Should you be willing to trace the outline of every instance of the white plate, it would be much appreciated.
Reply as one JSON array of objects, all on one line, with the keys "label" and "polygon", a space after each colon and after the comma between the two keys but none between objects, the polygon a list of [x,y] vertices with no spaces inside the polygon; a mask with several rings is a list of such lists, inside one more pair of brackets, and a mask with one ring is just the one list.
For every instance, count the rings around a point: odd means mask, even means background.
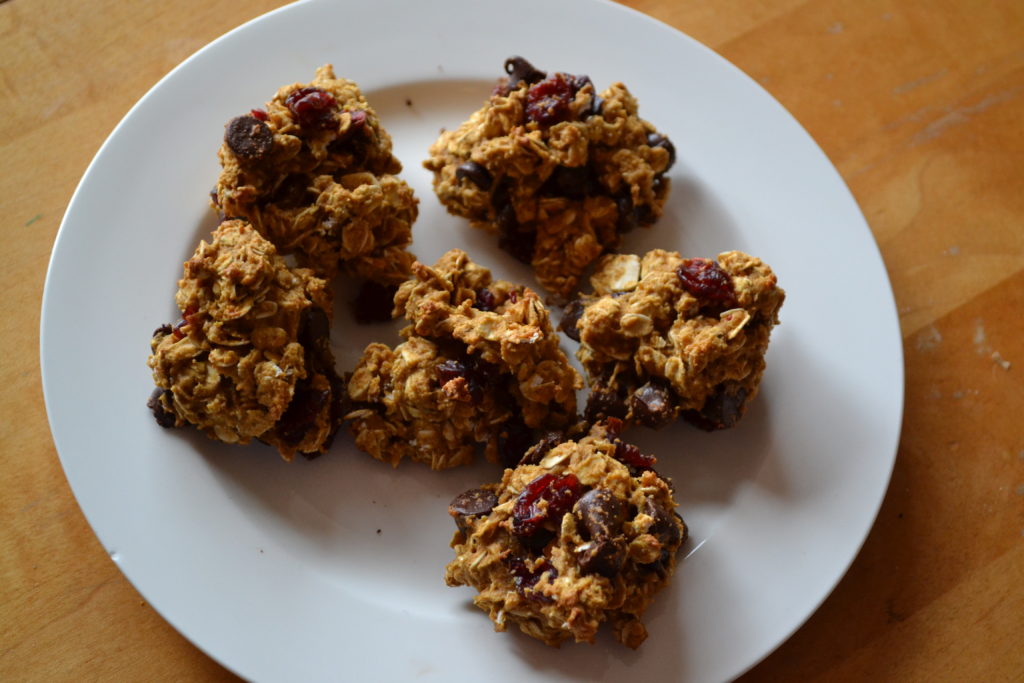
[{"label": "white plate", "polygon": [[[588,0],[521,0],[511,5],[470,0],[310,2],[275,11],[215,41],[165,77],[125,117],[96,156],[72,199],[53,251],[41,314],[43,384],[54,440],[77,500],[114,561],[160,613],[194,643],[242,676],[264,680],[453,680],[516,681],[548,679],[720,680],[740,674],[777,646],[812,613],[844,573],[872,524],[889,479],[899,433],[903,381],[899,327],[886,274],[868,227],[835,169],[793,118],[754,82],[706,48],[664,25],[615,4]],[[152,384],[145,362],[151,329],[177,317],[172,295],[184,261],[215,224],[206,197],[220,170],[215,155],[227,119],[265,102],[281,84],[308,80],[323,62],[360,84],[391,134],[422,207],[413,247],[428,262],[458,245],[501,276],[532,283],[529,273],[496,249],[491,238],[441,210],[420,163],[440,128],[456,126],[484,101],[507,56],[524,54],[541,68],[589,74],[599,88],[624,80],[641,103],[641,114],[670,136],[680,153],[666,215],[654,228],[629,234],[624,249],[674,248],[688,255],[713,255],[733,247],[759,255],[772,265],[789,295],[771,345],[762,392],[738,429],[706,435],[682,424],[636,437],[673,479],[694,539],[674,581],[647,614],[650,639],[635,653],[603,636],[595,646],[567,645],[554,651],[517,633],[495,634],[485,615],[471,606],[471,590],[443,585],[452,527],[445,504],[461,490],[499,477],[489,464],[438,474],[407,463],[395,471],[360,454],[343,435],[328,457],[286,465],[269,447],[228,448],[184,430],[162,431],[144,406]],[[351,367],[364,343],[375,336],[393,342],[393,327],[355,328],[340,308],[333,341],[342,368]]]}]

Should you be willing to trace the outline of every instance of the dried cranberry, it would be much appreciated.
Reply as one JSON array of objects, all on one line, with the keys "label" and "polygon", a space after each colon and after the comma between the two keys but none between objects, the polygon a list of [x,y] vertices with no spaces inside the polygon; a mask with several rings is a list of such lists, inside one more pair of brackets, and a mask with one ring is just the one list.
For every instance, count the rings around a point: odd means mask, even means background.
[{"label": "dried cranberry", "polygon": [[653,456],[643,455],[637,446],[616,440],[616,449],[614,455],[615,459],[626,465],[631,469],[631,473],[635,471],[643,471],[652,469],[657,460]]},{"label": "dried cranberry", "polygon": [[535,569],[531,570],[522,558],[514,556],[508,556],[503,560],[513,578],[513,583],[517,591],[521,595],[532,597],[547,602],[553,601],[550,597],[541,595],[529,595],[542,576],[546,571],[553,578],[557,577],[557,570],[542,557],[534,563]]},{"label": "dried cranberry", "polygon": [[518,300],[518,296],[516,291],[512,290],[514,291],[510,291],[508,297],[508,301],[512,304],[516,304]]},{"label": "dried cranberry", "polygon": [[268,116],[267,112],[259,108],[255,108],[250,111],[250,115],[259,120],[264,122],[268,120]]},{"label": "dried cranberry", "polygon": [[192,319],[196,316],[197,310],[196,306],[189,305],[183,314],[183,318],[178,321],[174,326],[172,330],[173,337],[176,341],[184,338],[186,334],[183,328],[187,325],[192,325],[198,321]]},{"label": "dried cranberry", "polygon": [[468,369],[464,363],[456,360],[446,360],[436,366],[435,371],[439,381],[442,386],[453,380],[460,378],[467,378]]},{"label": "dried cranberry", "polygon": [[494,311],[497,307],[497,297],[488,288],[483,288],[477,292],[477,293],[473,308],[487,312]]},{"label": "dried cranberry", "polygon": [[701,258],[685,259],[676,271],[684,289],[701,301],[719,305],[728,308],[736,306],[737,302],[731,277],[714,261]]},{"label": "dried cranberry", "polygon": [[313,87],[304,87],[291,92],[285,100],[285,104],[301,126],[314,129],[327,127],[335,120],[333,113],[337,105],[335,98],[329,93],[319,88]]},{"label": "dried cranberry", "polygon": [[[513,509],[513,533],[522,536],[529,536],[535,533],[547,519],[556,522],[565,514],[570,511],[582,492],[581,484],[574,474],[570,473],[559,476],[548,473],[536,478],[526,486],[517,499]],[[546,502],[546,506],[539,503]]]},{"label": "dried cranberry", "polygon": [[533,121],[543,126],[550,126],[570,118],[570,106],[575,95],[572,82],[563,73],[556,73],[544,80],[531,86],[527,92],[525,113],[528,121]]}]

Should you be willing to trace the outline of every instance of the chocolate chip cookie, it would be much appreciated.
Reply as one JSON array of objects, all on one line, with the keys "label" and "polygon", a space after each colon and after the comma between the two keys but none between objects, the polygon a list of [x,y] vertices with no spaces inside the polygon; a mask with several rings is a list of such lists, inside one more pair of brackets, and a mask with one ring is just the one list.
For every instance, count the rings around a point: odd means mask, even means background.
[{"label": "chocolate chip cookie", "polygon": [[759,259],[737,251],[721,253],[716,260],[682,257],[677,253],[655,249],[642,256],[624,254],[604,256],[591,279],[594,292],[569,304],[562,322],[563,330],[581,343],[577,355],[586,372],[591,391],[586,410],[588,420],[616,417],[657,429],[681,416],[706,430],[734,427],[757,392],[765,367],[765,353],[785,295],[771,269]]},{"label": "chocolate chip cookie", "polygon": [[451,586],[471,586],[478,591],[473,602],[488,614],[499,632],[514,624],[524,633],[554,647],[567,640],[592,643],[602,622],[610,622],[616,639],[634,649],[648,636],[641,618],[656,593],[668,583],[676,568],[676,553],[687,537],[687,528],[676,512],[670,483],[653,471],[654,459],[618,438],[622,423],[615,418],[593,427],[588,435],[577,441],[548,438],[529,451],[516,469],[506,469],[501,481],[465,492],[454,499],[448,508],[458,527],[451,544],[457,556],[446,568],[446,583]]},{"label": "chocolate chip cookie", "polygon": [[623,84],[617,82],[599,94],[588,77],[561,73],[546,74],[519,56],[506,61],[507,78],[501,80],[487,102],[457,129],[443,133],[431,147],[425,167],[433,172],[435,193],[450,213],[470,219],[472,225],[498,234],[499,245],[519,260],[532,266],[540,284],[563,302],[574,291],[585,268],[601,254],[619,248],[622,234],[639,225],[650,225],[659,218],[670,186],[666,173],[675,161],[675,148],[668,138],[638,116],[638,103]]},{"label": "chocolate chip cookie", "polygon": [[403,316],[411,323],[401,332],[405,340],[394,348],[378,343],[367,346],[347,385],[353,408],[346,417],[358,447],[378,459],[396,466],[403,457],[428,464],[434,469],[443,469],[470,462],[481,444],[488,459],[510,465],[517,463],[538,430],[560,429],[576,421],[576,391],[583,383],[561,349],[546,308],[532,289],[493,279],[488,270],[472,262],[464,252],[452,249],[432,267],[417,262],[413,266],[413,277],[401,285],[394,299],[394,316]]},{"label": "chocolate chip cookie", "polygon": [[175,299],[183,318],[175,325],[162,325],[153,335],[148,363],[157,387],[148,403],[159,424],[168,427],[192,424],[210,437],[224,442],[246,444],[254,438],[274,446],[287,461],[297,453],[316,456],[328,448],[339,425],[344,388],[335,372],[329,341],[330,294],[324,281],[305,269],[288,267],[274,246],[243,220],[221,222],[209,243],[203,241],[186,264]]}]

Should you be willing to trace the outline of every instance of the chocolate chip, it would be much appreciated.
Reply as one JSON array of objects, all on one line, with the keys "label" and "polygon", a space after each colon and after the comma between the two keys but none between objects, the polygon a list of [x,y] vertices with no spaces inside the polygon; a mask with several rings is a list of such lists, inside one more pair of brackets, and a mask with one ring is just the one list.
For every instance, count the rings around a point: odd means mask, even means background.
[{"label": "chocolate chip", "polygon": [[515,417],[501,425],[498,437],[498,453],[501,464],[507,468],[514,468],[519,464],[527,450],[534,441],[532,432],[519,417]]},{"label": "chocolate chip", "polygon": [[362,324],[391,321],[394,297],[398,289],[397,285],[385,285],[369,281],[361,285],[360,289],[355,299],[352,303],[352,312],[357,322]]},{"label": "chocolate chip", "polygon": [[162,337],[172,333],[173,329],[171,325],[166,323],[155,329],[151,336],[154,337],[160,336]]},{"label": "chocolate chip", "polygon": [[647,145],[653,148],[660,147],[668,151],[669,155],[669,162],[665,170],[669,170],[674,164],[676,160],[676,151],[674,146],[667,136],[660,133],[649,133],[647,136]]},{"label": "chocolate chip", "polygon": [[468,179],[481,190],[485,191],[489,190],[492,184],[492,177],[485,167],[473,161],[468,161],[459,165],[456,169],[456,179],[460,181]]},{"label": "chocolate chip", "polygon": [[509,76],[509,86],[514,90],[520,81],[530,84],[544,80],[547,76],[546,72],[536,69],[531,63],[521,56],[513,56],[506,60],[504,66],[504,70]]},{"label": "chocolate chip", "polygon": [[704,404],[699,411],[691,410],[683,413],[684,419],[698,427],[707,431],[712,431],[734,427],[744,413],[747,396],[747,390],[741,385],[735,382],[723,382],[715,388],[714,392],[706,399]]},{"label": "chocolate chip", "polygon": [[551,431],[545,434],[538,443],[528,449],[521,459],[519,464],[530,464],[534,465],[539,464],[551,449],[565,441],[564,435],[560,432]]},{"label": "chocolate chip", "polygon": [[658,429],[671,422],[675,415],[675,402],[670,388],[655,380],[651,380],[637,389],[629,400],[633,418],[643,425],[651,428]]},{"label": "chocolate chip", "polygon": [[597,574],[611,579],[620,573],[626,558],[626,550],[622,538],[606,539],[592,542],[579,554],[577,559],[582,573],[587,574]]},{"label": "chocolate chip", "polygon": [[280,208],[287,209],[296,208],[307,203],[306,198],[306,194],[311,181],[304,174],[290,174],[281,181],[271,196],[271,202],[277,204]]},{"label": "chocolate chip", "polygon": [[608,539],[620,534],[621,528],[626,518],[626,510],[622,503],[610,490],[598,488],[587,492],[576,502],[575,513],[577,518],[586,530],[592,540]]},{"label": "chocolate chip", "polygon": [[657,538],[662,545],[669,548],[676,548],[685,538],[685,525],[680,517],[673,511],[669,511],[658,501],[648,496],[643,503],[642,512],[653,518],[655,522],[649,527],[648,532]]},{"label": "chocolate chip", "polygon": [[158,425],[164,428],[171,428],[176,426],[177,422],[176,416],[170,411],[165,408],[164,403],[161,399],[166,395],[168,401],[172,401],[172,396],[171,391],[159,388],[156,388],[151,394],[147,402],[147,407],[151,410]]},{"label": "chocolate chip", "polygon": [[276,425],[276,432],[283,442],[291,446],[299,444],[316,425],[316,421],[331,398],[331,391],[327,389],[315,389],[307,378],[299,381],[296,385],[293,397],[288,407]]},{"label": "chocolate chip", "polygon": [[330,322],[325,311],[319,307],[313,306],[304,310],[301,315],[298,336],[298,340],[305,350],[306,354],[305,358],[307,366],[312,370],[329,376],[334,374],[333,363],[333,353],[330,347]]},{"label": "chocolate chip", "polygon": [[268,126],[263,122],[251,115],[234,117],[226,126],[225,141],[236,156],[245,161],[259,160],[269,154],[273,145],[273,134]]},{"label": "chocolate chip", "polygon": [[545,196],[560,196],[575,200],[581,200],[588,196],[596,193],[599,187],[591,169],[587,166],[575,167],[557,166],[539,191]]},{"label": "chocolate chip", "polygon": [[628,411],[625,399],[619,392],[601,383],[592,385],[585,412],[585,419],[592,424],[606,418],[615,418],[624,419]]},{"label": "chocolate chip", "polygon": [[564,308],[562,318],[559,324],[559,329],[563,332],[571,339],[577,342],[580,342],[580,332],[577,326],[578,322],[582,316],[585,309],[583,302],[579,299],[575,299]]},{"label": "chocolate chip", "polygon": [[625,195],[616,199],[616,203],[618,211],[617,230],[621,233],[627,233],[636,228],[639,222],[637,213],[634,209],[633,201],[629,195]]},{"label": "chocolate chip", "polygon": [[488,515],[498,502],[498,497],[493,491],[478,488],[469,490],[461,494],[451,501],[448,508],[448,512],[454,519],[460,531],[468,535],[470,531],[469,523],[472,517]]}]

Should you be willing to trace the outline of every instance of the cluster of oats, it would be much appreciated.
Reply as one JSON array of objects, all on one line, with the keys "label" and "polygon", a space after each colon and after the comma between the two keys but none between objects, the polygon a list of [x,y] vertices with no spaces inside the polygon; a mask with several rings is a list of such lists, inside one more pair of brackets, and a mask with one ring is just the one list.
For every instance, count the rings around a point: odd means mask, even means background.
[{"label": "cluster of oats", "polygon": [[202,242],[186,264],[175,300],[184,318],[175,325],[164,325],[155,332],[148,361],[157,387],[149,405],[165,427],[191,423],[212,438],[228,443],[247,443],[256,438],[275,446],[288,461],[297,453],[315,454],[325,450],[337,428],[336,405],[342,394],[328,346],[324,343],[332,299],[324,281],[305,269],[290,269],[274,247],[245,221],[224,221],[214,232],[210,243]]},{"label": "cluster of oats", "polygon": [[231,120],[226,127],[225,140],[218,153],[223,168],[212,200],[223,217],[247,219],[284,254],[294,254],[299,264],[330,280],[340,271],[382,284],[396,284],[407,278],[414,257],[405,249],[411,242],[411,228],[419,209],[411,188],[397,176],[402,166],[392,154],[392,140],[354,82],[335,76],[330,65],[324,65],[310,83],[283,86],[264,108]]},{"label": "cluster of oats", "polygon": [[469,462],[480,444],[489,460],[514,463],[531,442],[534,430],[562,429],[576,421],[576,391],[583,383],[560,348],[545,306],[531,289],[491,278],[489,270],[473,263],[463,251],[451,250],[432,267],[415,262],[412,278],[401,285],[395,297],[395,316],[403,315],[410,323],[401,333],[406,340],[394,348],[378,343],[368,346],[348,383],[349,397],[355,406],[347,416],[358,447],[378,459],[395,465],[403,458],[428,463],[434,469],[443,469]]},{"label": "cluster of oats", "polygon": [[480,110],[455,130],[444,132],[432,146],[425,166],[434,173],[434,191],[450,213],[468,218],[474,226],[499,234],[499,245],[532,267],[540,284],[557,298],[566,299],[576,288],[584,269],[603,253],[619,248],[623,234],[638,225],[650,225],[660,216],[670,185],[665,173],[674,162],[675,148],[653,125],[638,117],[637,100],[618,82],[599,94],[588,77],[556,73],[548,76],[520,58],[512,58],[505,67],[511,73]]},{"label": "cluster of oats", "polygon": [[632,448],[622,443],[613,429],[599,423],[581,440],[538,445],[516,469],[506,469],[500,482],[469,491],[454,499],[449,509],[459,528],[451,542],[457,556],[446,569],[446,582],[452,586],[469,585],[478,591],[473,602],[490,615],[496,630],[503,631],[511,622],[528,635],[555,647],[567,639],[592,643],[602,622],[610,622],[617,640],[636,649],[648,635],[640,619],[656,593],[667,584],[675,569],[677,551],[686,538],[687,528],[676,513],[670,484],[649,467],[639,468],[623,462],[622,451]]},{"label": "cluster of oats", "polygon": [[678,253],[655,249],[641,257],[634,255],[608,255],[600,262],[592,278],[593,294],[578,300],[574,332],[582,344],[577,354],[587,374],[592,391],[586,414],[591,419],[613,416],[657,428],[681,415],[709,430],[734,426],[757,391],[765,368],[765,353],[785,295],[771,269],[759,259],[737,251],[721,253],[716,260],[682,258]]}]

